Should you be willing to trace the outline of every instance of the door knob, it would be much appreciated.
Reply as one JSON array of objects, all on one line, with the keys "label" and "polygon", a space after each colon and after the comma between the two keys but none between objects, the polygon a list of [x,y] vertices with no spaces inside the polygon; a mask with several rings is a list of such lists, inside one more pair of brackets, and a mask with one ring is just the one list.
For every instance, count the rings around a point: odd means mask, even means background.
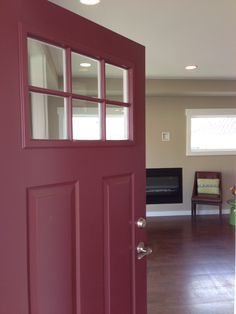
[{"label": "door knob", "polygon": [[137,251],[137,257],[140,261],[144,256],[147,256],[151,254],[152,253],[152,249],[149,247],[145,247],[145,246],[144,242],[140,242],[137,247],[136,249]]},{"label": "door knob", "polygon": [[145,219],[141,217],[141,218],[138,219],[136,223],[137,227],[140,228],[145,228],[146,226],[146,219]]}]

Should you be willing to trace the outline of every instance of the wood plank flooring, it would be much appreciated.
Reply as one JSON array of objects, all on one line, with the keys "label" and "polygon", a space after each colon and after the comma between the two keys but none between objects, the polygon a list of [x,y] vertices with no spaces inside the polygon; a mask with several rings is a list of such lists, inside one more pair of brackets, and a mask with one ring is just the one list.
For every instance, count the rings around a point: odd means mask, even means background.
[{"label": "wood plank flooring", "polygon": [[191,222],[191,217],[164,217],[148,218],[147,224],[148,244],[153,248],[153,254],[148,257],[148,314],[234,314],[235,280],[235,236],[234,227],[228,224],[228,216],[224,216],[220,219],[218,215],[214,216],[198,216],[195,223]]}]

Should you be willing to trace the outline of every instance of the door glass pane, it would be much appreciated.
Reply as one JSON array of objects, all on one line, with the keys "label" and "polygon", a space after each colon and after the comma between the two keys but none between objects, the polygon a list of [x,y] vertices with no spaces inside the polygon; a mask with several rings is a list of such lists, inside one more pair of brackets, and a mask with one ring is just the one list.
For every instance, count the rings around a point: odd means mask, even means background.
[{"label": "door glass pane", "polygon": [[106,64],[106,97],[107,99],[119,101],[124,102],[128,102],[128,71],[122,68],[108,64]]},{"label": "door glass pane", "polygon": [[72,92],[77,94],[89,96],[94,97],[100,97],[100,63],[96,60],[73,52],[71,57],[72,71]]},{"label": "door glass pane", "polygon": [[57,90],[66,91],[65,72],[65,50],[56,46],[52,45],[30,38],[28,38],[28,70],[29,84],[33,86],[50,89]]},{"label": "door glass pane", "polygon": [[73,139],[78,140],[97,140],[101,139],[101,121],[100,104],[87,101],[77,100],[73,100],[73,115],[72,119],[73,131]]},{"label": "door glass pane", "polygon": [[124,140],[128,139],[128,108],[124,107],[111,105],[107,105],[106,110],[106,136],[107,140]]},{"label": "door glass pane", "polygon": [[32,93],[32,91],[29,95],[30,99],[31,125],[31,135],[32,139],[68,139],[67,130],[67,105],[66,98],[55,96],[48,95],[37,93]]}]

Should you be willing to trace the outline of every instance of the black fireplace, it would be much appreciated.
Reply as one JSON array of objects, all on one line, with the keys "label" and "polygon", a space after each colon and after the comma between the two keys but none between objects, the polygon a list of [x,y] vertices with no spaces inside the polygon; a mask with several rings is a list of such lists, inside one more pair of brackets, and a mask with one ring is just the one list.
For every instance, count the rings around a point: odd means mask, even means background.
[{"label": "black fireplace", "polygon": [[146,170],[146,204],[162,204],[181,203],[183,202],[182,183],[182,168],[150,168]]}]

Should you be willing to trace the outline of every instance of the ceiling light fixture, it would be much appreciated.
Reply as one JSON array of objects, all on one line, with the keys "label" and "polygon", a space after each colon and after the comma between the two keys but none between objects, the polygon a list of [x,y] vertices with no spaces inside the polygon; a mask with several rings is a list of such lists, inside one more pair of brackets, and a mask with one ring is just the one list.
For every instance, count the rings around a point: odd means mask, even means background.
[{"label": "ceiling light fixture", "polygon": [[186,68],[184,69],[189,70],[194,70],[198,68],[198,66],[196,65],[189,65],[184,67]]},{"label": "ceiling light fixture", "polygon": [[87,5],[95,5],[101,2],[99,1],[101,0],[80,0],[80,3]]},{"label": "ceiling light fixture", "polygon": [[80,63],[80,66],[84,68],[88,68],[91,67],[91,64],[86,62],[82,62],[84,63]]}]

